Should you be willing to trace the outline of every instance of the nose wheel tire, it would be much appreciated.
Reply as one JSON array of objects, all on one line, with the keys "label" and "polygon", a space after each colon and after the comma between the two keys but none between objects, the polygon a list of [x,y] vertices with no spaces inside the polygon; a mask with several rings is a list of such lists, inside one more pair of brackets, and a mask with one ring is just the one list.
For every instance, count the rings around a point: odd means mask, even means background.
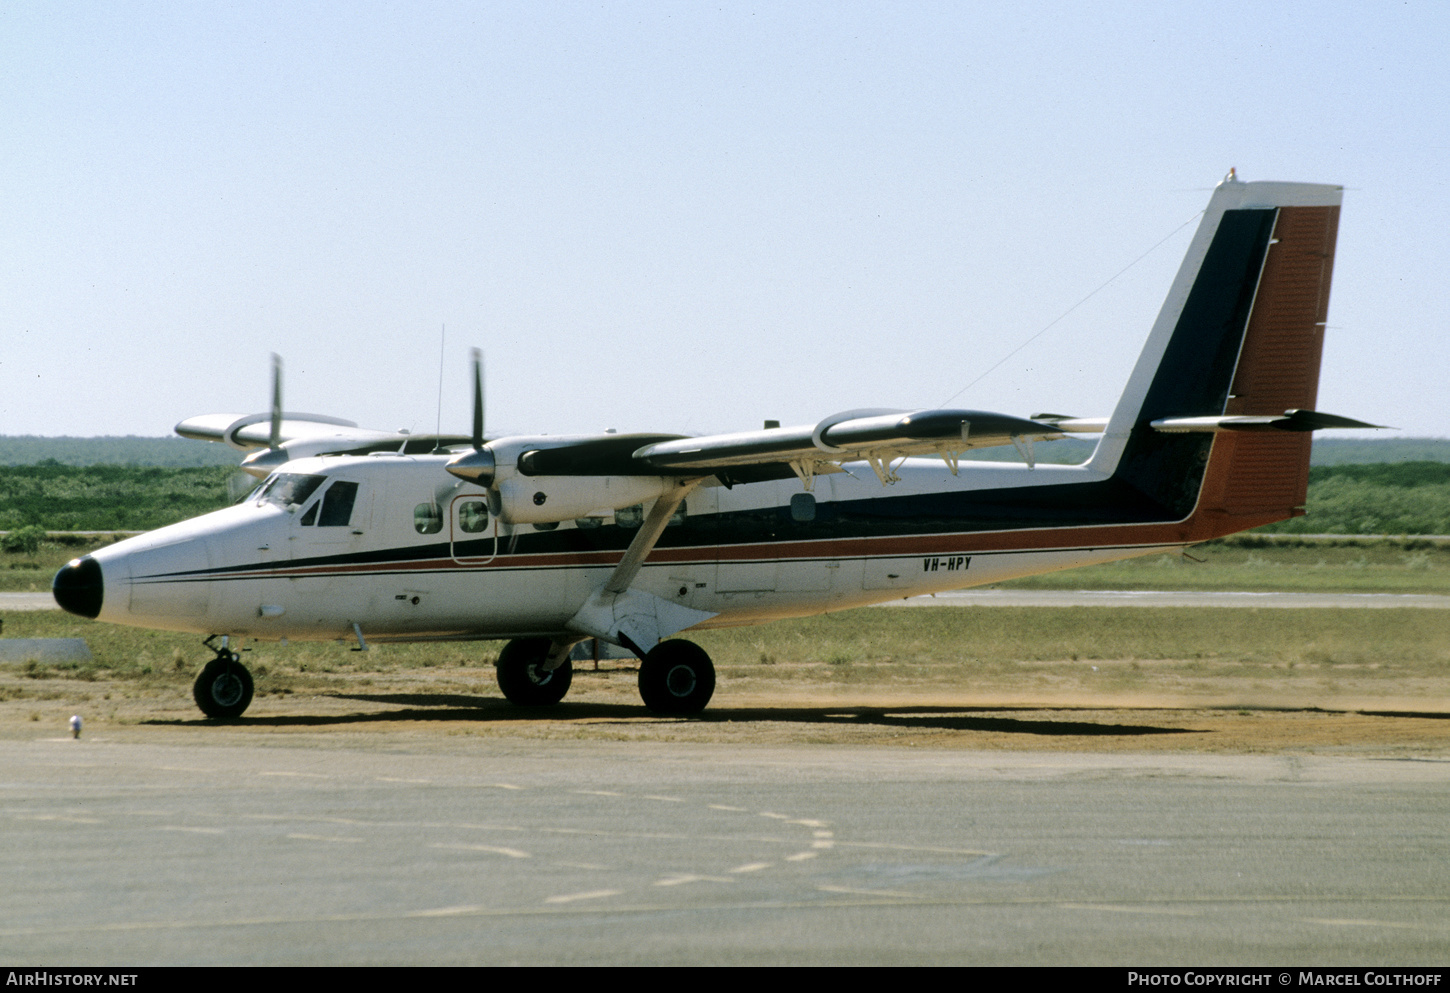
[{"label": "nose wheel tire", "polygon": [[543,666],[552,644],[549,638],[527,638],[510,641],[502,651],[496,664],[496,675],[499,688],[510,702],[524,706],[544,706],[556,704],[568,693],[572,680],[572,666],[568,659],[551,671],[544,670]]},{"label": "nose wheel tire", "polygon": [[697,714],[705,708],[712,696],[715,686],[715,672],[708,654],[694,643],[683,640],[662,641],[642,658],[638,681],[639,691],[644,704],[655,713],[678,715]]},{"label": "nose wheel tire", "polygon": [[241,664],[236,653],[222,652],[204,667],[193,686],[194,699],[200,709],[209,717],[222,719],[239,717],[248,707],[253,697],[254,687],[252,678],[246,667]]}]

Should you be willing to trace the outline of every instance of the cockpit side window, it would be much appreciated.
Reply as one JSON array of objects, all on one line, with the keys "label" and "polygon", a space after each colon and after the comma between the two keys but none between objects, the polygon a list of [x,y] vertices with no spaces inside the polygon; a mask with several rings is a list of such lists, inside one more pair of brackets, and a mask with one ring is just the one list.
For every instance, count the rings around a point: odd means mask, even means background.
[{"label": "cockpit side window", "polygon": [[259,500],[266,489],[273,482],[274,475],[269,475],[239,499],[234,502],[238,505]]},{"label": "cockpit side window", "polygon": [[359,483],[340,480],[334,482],[325,492],[322,499],[318,526],[323,527],[348,525],[357,495]]},{"label": "cockpit side window", "polygon": [[284,509],[289,507],[302,505],[326,480],[325,476],[309,474],[277,473],[261,489],[256,498],[259,505],[264,502],[273,504]]}]

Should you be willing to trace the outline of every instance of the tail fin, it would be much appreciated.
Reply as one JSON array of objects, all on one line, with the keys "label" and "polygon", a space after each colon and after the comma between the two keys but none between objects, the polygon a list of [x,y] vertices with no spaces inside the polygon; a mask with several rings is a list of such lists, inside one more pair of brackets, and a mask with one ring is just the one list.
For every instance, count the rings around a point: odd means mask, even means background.
[{"label": "tail fin", "polygon": [[1091,464],[1174,511],[1197,541],[1301,514],[1306,494],[1311,433],[1297,430],[1228,430],[1198,425],[1197,433],[1162,433],[1152,422],[1171,419],[1258,415],[1282,418],[1286,411],[1314,409],[1342,187],[1268,182],[1244,183],[1230,179],[1218,185],[1122,398],[1093,457]]}]

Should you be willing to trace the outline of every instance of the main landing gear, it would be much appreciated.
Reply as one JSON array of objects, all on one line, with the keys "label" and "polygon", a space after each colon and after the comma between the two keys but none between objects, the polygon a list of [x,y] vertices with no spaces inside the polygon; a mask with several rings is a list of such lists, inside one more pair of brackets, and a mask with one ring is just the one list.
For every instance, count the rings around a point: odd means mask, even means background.
[{"label": "main landing gear", "polygon": [[701,712],[709,702],[715,687],[715,672],[708,654],[692,642],[677,639],[660,642],[642,658],[638,678],[639,691],[644,704],[657,714],[687,715]]},{"label": "main landing gear", "polygon": [[[712,697],[716,682],[713,664],[705,651],[692,642],[676,639],[659,643],[641,659],[638,680],[639,691],[644,704],[655,713],[673,715],[692,715],[702,711]],[[502,651],[496,664],[498,686],[511,703],[527,706],[543,706],[558,703],[567,693],[572,680],[572,667],[568,659],[552,671],[543,668],[553,643],[550,638],[521,638],[510,641]]]},{"label": "main landing gear", "polygon": [[254,686],[250,672],[240,661],[239,655],[229,649],[225,637],[220,647],[211,646],[214,635],[203,642],[216,653],[214,659],[207,663],[193,684],[193,697],[198,706],[209,718],[237,718],[246,710],[253,698]]},{"label": "main landing gear", "polygon": [[500,690],[510,702],[525,706],[543,706],[556,704],[565,696],[572,682],[572,666],[567,656],[560,665],[552,670],[543,668],[553,643],[550,638],[522,638],[510,641],[501,652],[496,665],[496,676]]}]

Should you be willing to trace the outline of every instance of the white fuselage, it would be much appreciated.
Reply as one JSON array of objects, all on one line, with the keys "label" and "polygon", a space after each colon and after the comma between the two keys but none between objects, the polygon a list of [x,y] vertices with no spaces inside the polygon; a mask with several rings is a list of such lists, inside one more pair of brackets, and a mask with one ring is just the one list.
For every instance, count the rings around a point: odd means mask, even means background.
[{"label": "white fuselage", "polygon": [[[607,516],[540,524],[509,524],[488,513],[485,492],[445,472],[446,455],[302,458],[278,471],[323,480],[307,498],[289,505],[255,494],[238,505],[118,543],[92,553],[102,570],[106,590],[98,619],[112,623],[267,639],[333,639],[363,633],[370,639],[495,638],[558,634],[587,598],[607,581],[641,515],[627,507]],[[810,526],[831,516],[834,506],[864,507],[909,496],[1007,490],[1100,479],[1102,474],[1086,466],[963,463],[956,477],[939,460],[911,459],[899,467],[900,481],[884,488],[869,471],[818,476],[809,495],[795,479],[734,486],[704,485],[694,490],[633,583],[633,588],[713,616],[696,627],[726,626],[829,611],[1138,555],[1172,546],[1160,538],[1146,543],[1085,547],[1076,537],[1081,528],[1065,527],[1060,545],[1038,539],[1034,547],[1012,548],[1008,530],[870,535],[870,527],[832,535]],[[346,523],[323,523],[317,511],[330,486],[340,482],[356,485]],[[750,521],[749,532],[722,533],[718,521]]]}]

